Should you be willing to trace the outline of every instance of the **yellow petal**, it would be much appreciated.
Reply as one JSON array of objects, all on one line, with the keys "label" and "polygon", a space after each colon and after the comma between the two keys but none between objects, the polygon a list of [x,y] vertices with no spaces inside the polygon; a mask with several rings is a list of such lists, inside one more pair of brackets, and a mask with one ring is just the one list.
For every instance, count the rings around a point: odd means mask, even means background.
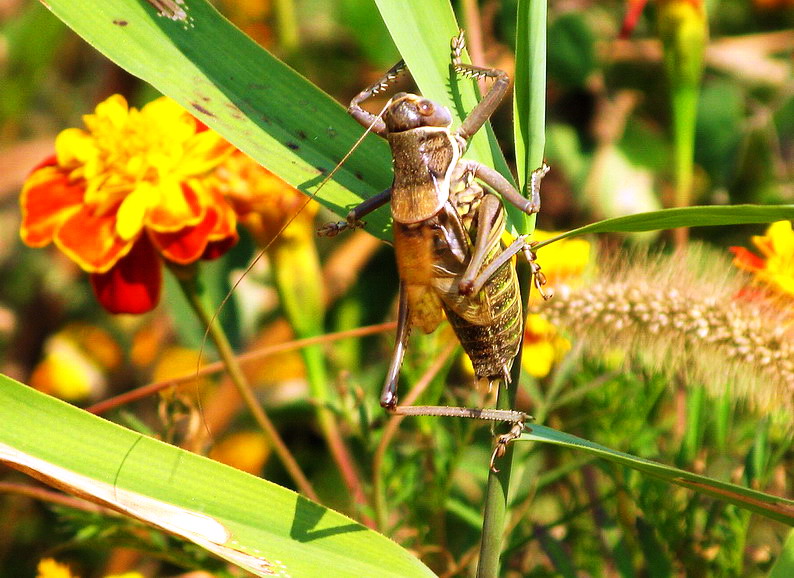
[{"label": "yellow petal", "polygon": [[143,227],[146,214],[150,205],[151,199],[154,193],[151,186],[147,183],[141,183],[132,193],[127,196],[121,204],[117,213],[116,232],[123,240],[127,241],[136,237],[141,231]]}]

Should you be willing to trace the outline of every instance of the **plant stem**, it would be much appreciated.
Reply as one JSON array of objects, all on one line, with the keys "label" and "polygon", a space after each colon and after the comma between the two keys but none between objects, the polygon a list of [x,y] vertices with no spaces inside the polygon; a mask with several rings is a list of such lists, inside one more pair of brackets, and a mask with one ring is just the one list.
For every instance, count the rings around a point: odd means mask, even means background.
[{"label": "plant stem", "polygon": [[[514,132],[516,144],[518,175],[525,193],[529,174],[543,163],[545,140],[546,46],[546,31],[547,9],[545,0],[519,0],[517,13],[516,63],[514,104],[515,122]],[[500,573],[500,558],[507,517],[508,495],[513,459],[512,443],[498,463],[499,472],[490,472],[486,490],[479,564],[477,570],[477,578],[496,578]],[[511,384],[503,391],[498,392],[497,409],[513,409],[521,373],[522,340],[511,373]],[[532,284],[528,265],[519,260],[517,270],[521,281],[522,319],[526,318],[530,288]],[[531,233],[534,229],[535,220],[533,216],[524,218],[516,224],[522,233]]]},{"label": "plant stem", "polygon": [[275,427],[257,400],[245,376],[223,329],[214,317],[210,315],[203,301],[198,275],[191,271],[190,274],[185,274],[185,270],[172,267],[182,290],[193,310],[213,341],[220,356],[227,369],[229,376],[252,415],[267,437],[270,444],[301,493],[313,501],[319,501],[316,493]]},{"label": "plant stem", "polygon": [[[509,444],[503,457],[499,459],[497,465],[499,472],[490,471],[486,490],[480,553],[480,557],[477,570],[477,578],[496,578],[499,574],[502,543],[507,516],[508,494],[513,462],[513,444]],[[511,371],[511,383],[508,387],[499,389],[496,405],[498,409],[514,409],[517,390],[521,372],[521,359],[523,344],[523,339]],[[521,296],[523,311],[527,311],[530,281],[521,283]],[[518,270],[520,280],[528,279],[529,266],[520,262]]]}]

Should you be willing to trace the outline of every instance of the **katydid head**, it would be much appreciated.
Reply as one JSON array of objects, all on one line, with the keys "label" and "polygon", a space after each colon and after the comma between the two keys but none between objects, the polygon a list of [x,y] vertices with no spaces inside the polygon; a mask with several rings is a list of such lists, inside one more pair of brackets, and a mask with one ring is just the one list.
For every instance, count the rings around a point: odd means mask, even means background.
[{"label": "katydid head", "polygon": [[423,97],[413,94],[402,92],[394,95],[387,106],[382,117],[389,133],[400,132],[422,127],[449,127],[452,123],[452,117],[449,109]]}]

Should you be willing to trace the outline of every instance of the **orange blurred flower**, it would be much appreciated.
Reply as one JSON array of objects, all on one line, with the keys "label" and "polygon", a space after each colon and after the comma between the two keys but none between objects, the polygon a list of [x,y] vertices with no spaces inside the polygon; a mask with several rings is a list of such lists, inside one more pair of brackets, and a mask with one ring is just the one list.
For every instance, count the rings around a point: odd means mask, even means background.
[{"label": "orange blurred flower", "polygon": [[[319,205],[315,202],[307,202],[306,196],[274,174],[238,150],[216,171],[213,180],[213,187],[222,193],[235,209],[239,220],[252,234],[260,246],[267,246],[277,235],[279,241],[286,241],[297,236],[302,237],[307,235],[313,239],[313,221]],[[290,220],[294,219],[284,231],[281,230]]]},{"label": "orange blurred flower", "polygon": [[56,153],[33,171],[25,183],[21,197],[22,216],[21,235],[24,242],[33,247],[43,247],[52,242],[89,274],[96,295],[103,307],[114,313],[141,313],[151,310],[157,304],[162,279],[161,259],[181,265],[218,257],[234,245],[237,239],[235,212],[218,191],[207,185],[207,176],[236,149],[167,97],[158,98],[140,109],[130,108],[122,95],[113,95],[96,107],[95,114],[84,115],[85,129],[70,128],[60,133],[55,142]]},{"label": "orange blurred flower", "polygon": [[735,257],[733,263],[740,269],[753,273],[755,281],[776,292],[789,296],[794,296],[794,232],[790,221],[778,221],[769,226],[764,236],[754,236],[750,239],[762,254],[759,256],[743,247],[729,247]]}]

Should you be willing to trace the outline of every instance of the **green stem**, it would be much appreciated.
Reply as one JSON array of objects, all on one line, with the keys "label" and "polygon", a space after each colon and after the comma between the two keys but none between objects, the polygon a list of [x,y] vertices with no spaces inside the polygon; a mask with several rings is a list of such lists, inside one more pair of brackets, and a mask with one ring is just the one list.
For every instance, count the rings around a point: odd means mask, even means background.
[{"label": "green stem", "polygon": [[[508,507],[508,494],[513,462],[513,444],[508,444],[506,453],[497,462],[498,472],[490,471],[486,490],[479,564],[477,570],[477,578],[495,578],[500,575],[500,560]],[[521,373],[521,359],[523,344],[523,339],[511,371],[511,384],[506,388],[499,388],[496,406],[500,409],[514,409],[516,396]],[[527,311],[530,282],[521,282],[522,311]],[[520,262],[518,269],[519,279],[528,280],[529,266]]]},{"label": "green stem", "polygon": [[[529,173],[543,163],[545,139],[546,45],[546,30],[547,10],[545,0],[519,0],[517,12],[516,66],[515,78],[514,114],[518,175],[525,190]],[[508,494],[513,461],[513,445],[508,445],[506,453],[498,462],[499,472],[490,472],[486,490],[480,556],[477,572],[477,578],[495,578],[500,575],[500,560],[508,510]],[[522,342],[512,368],[510,387],[498,392],[497,409],[514,409],[521,372]],[[518,272],[521,285],[522,315],[525,320],[531,283],[528,265],[519,261]],[[531,233],[534,229],[534,217],[517,221],[523,225],[520,232]]]},{"label": "green stem", "polygon": [[293,0],[276,0],[274,5],[279,34],[280,48],[287,54],[292,55],[299,46],[299,35],[296,17],[295,16],[295,8]]},{"label": "green stem", "polygon": [[258,402],[242,370],[225,333],[219,323],[209,312],[202,299],[202,290],[196,272],[175,267],[171,267],[187,300],[203,326],[206,327],[227,370],[229,376],[252,415],[267,437],[270,444],[301,493],[313,501],[318,501],[317,495],[272,422]]},{"label": "green stem", "polygon": [[[273,263],[275,283],[285,315],[297,336],[302,339],[324,334],[323,320],[325,315],[322,293],[323,280],[315,242],[307,230],[293,236],[289,240],[279,239],[269,247],[268,254]],[[374,521],[362,513],[368,506],[368,501],[352,456],[345,443],[334,413],[329,406],[333,399],[326,368],[324,351],[318,344],[301,350],[306,370],[310,394],[316,404],[318,424],[345,485],[349,491],[353,502],[358,508],[362,522],[369,526],[374,526]]]}]

